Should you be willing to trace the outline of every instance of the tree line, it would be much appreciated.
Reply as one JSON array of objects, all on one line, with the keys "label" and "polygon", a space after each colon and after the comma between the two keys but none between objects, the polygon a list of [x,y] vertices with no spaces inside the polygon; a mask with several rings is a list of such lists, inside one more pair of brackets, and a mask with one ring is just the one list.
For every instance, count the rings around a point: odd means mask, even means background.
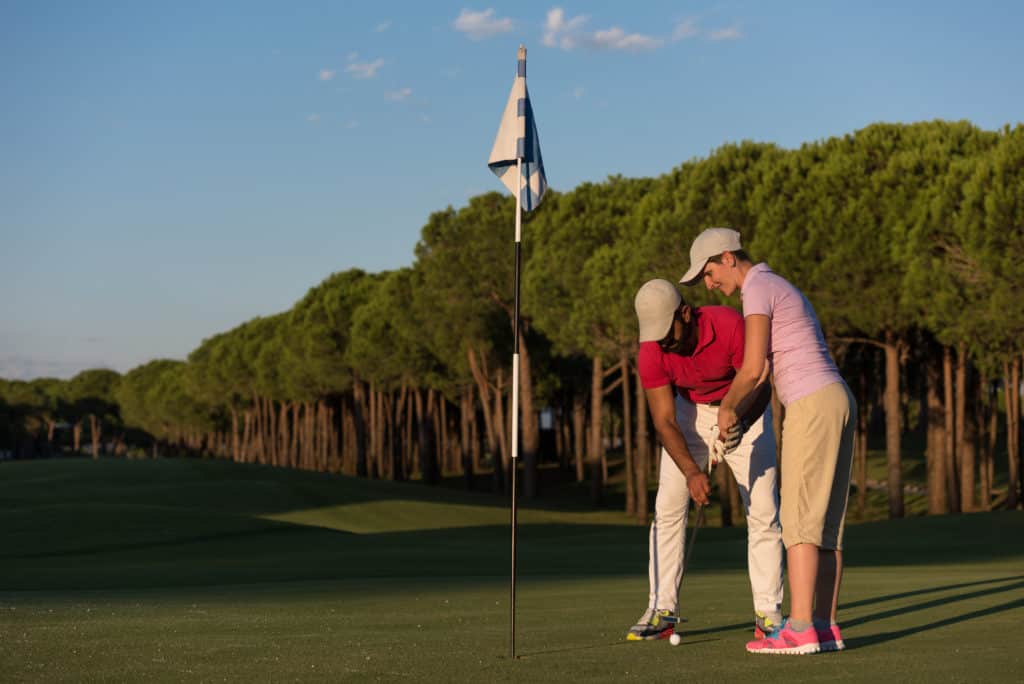
[{"label": "tree line", "polygon": [[[873,424],[884,425],[889,515],[904,516],[902,436],[918,424],[926,437],[928,511],[935,514],[1021,504],[1020,414],[1024,269],[1024,126],[986,132],[968,122],[932,122],[876,125],[790,150],[755,142],[730,143],[655,178],[614,178],[547,195],[539,208],[524,218],[520,367],[521,461],[524,497],[536,497],[542,464],[555,463],[581,482],[588,480],[598,502],[609,477],[609,446],[620,456],[627,512],[648,518],[648,481],[657,474],[657,446],[635,370],[636,332],[632,295],[650,277],[676,278],[687,268],[689,243],[704,227],[728,225],[741,231],[747,251],[801,288],[815,306],[834,355],[861,408],[854,471],[855,507],[863,510],[867,487],[866,446]],[[395,480],[463,477],[469,488],[489,479],[498,491],[509,487],[513,305],[512,198],[493,191],[432,214],[423,227],[412,266],[377,274],[354,269],[327,276],[288,311],[254,319],[203,341],[185,360],[155,360],[126,372],[90,369],[69,380],[0,381],[0,447],[23,455],[51,451],[63,427],[76,452],[87,434],[91,453],[185,452],[247,462]],[[739,495],[727,469],[718,469],[720,499],[727,517],[738,510]],[[691,287],[682,291],[691,304],[725,303],[717,296]],[[1005,484],[997,487],[996,462],[1005,462]]]}]

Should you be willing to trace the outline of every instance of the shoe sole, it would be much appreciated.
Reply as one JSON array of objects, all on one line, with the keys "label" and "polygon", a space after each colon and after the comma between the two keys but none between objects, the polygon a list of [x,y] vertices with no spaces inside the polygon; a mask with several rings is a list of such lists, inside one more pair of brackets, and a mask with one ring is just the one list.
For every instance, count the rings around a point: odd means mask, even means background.
[{"label": "shoe sole", "polygon": [[626,640],[629,641],[662,640],[669,639],[675,631],[672,627],[657,634],[649,636],[642,636],[631,633],[627,634]]},{"label": "shoe sole", "polygon": [[785,648],[764,648],[758,649],[747,646],[746,651],[753,654],[769,654],[792,655],[807,655],[820,652],[821,648],[819,644],[806,644],[801,646]]}]

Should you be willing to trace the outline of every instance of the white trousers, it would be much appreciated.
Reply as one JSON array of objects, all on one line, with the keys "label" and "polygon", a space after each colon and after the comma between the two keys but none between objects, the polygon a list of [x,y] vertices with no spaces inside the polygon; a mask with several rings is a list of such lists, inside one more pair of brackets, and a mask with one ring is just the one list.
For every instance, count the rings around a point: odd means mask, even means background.
[{"label": "white trousers", "polygon": [[[735,475],[745,512],[748,531],[748,569],[755,610],[767,614],[778,614],[781,609],[783,594],[783,548],[780,523],[775,444],[770,406],[761,419],[752,425],[737,448],[723,459]],[[666,451],[662,449],[654,522],[651,527],[649,541],[650,608],[678,611],[678,591],[683,571],[683,560],[690,496],[686,478]],[[676,417],[692,457],[700,468],[706,468],[713,437],[713,429],[717,424],[717,407],[694,403],[676,396]]]}]

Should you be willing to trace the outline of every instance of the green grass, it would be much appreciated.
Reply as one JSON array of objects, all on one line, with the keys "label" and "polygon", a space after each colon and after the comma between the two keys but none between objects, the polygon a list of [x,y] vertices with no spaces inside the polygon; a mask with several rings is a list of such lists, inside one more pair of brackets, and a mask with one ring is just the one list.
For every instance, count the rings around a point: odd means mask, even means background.
[{"label": "green grass", "polygon": [[405,679],[417,681],[648,681],[674,677],[695,681],[1021,681],[1024,667],[1018,640],[1024,605],[1024,512],[1002,512],[849,525],[841,615],[849,651],[805,658],[757,657],[742,651],[751,627],[743,529],[702,529],[681,594],[687,622],[682,645],[625,642],[622,636],[646,603],[646,530],[615,510],[586,511],[552,488],[540,503],[520,510],[516,661],[509,660],[509,517],[505,501],[489,495],[199,460],[93,461],[71,459],[0,464],[0,681],[361,681]]}]

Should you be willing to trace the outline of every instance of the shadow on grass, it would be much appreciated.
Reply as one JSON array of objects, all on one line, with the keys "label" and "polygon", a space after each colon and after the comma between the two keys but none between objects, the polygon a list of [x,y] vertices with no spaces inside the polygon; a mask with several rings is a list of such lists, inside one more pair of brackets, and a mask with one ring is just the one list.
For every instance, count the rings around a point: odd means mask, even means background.
[{"label": "shadow on grass", "polygon": [[[1024,582],[1016,582],[1010,585],[943,597],[909,606],[904,606],[876,613],[870,616],[844,621],[843,626],[853,627],[895,617],[904,616],[910,613],[938,607],[950,606],[957,602],[1001,594],[1007,592],[1024,589]],[[1024,599],[1020,599],[983,611],[979,611],[945,619],[933,625],[940,626],[951,624],[983,615],[999,612],[1024,605]],[[934,628],[930,626],[925,626],[918,628],[912,628],[908,633]],[[941,587],[933,590],[940,591]]]},{"label": "shadow on grass", "polygon": [[[1024,608],[1024,597],[1007,603],[954,616],[941,620],[914,627],[844,640],[848,648],[859,648],[901,639],[916,634],[1009,611]],[[880,616],[860,621],[851,621],[850,625],[862,622],[870,622],[881,618]],[[950,600],[962,600],[978,594],[968,596],[958,597]],[[915,606],[909,610],[919,610],[929,606]],[[905,611],[891,611],[890,615],[897,614],[902,615]],[[1019,584],[1005,589],[1019,588],[1024,585]],[[935,605],[942,605],[946,602],[936,602]],[[996,592],[984,592],[979,595],[983,595]]]},{"label": "shadow on grass", "polygon": [[[583,652],[598,649],[606,649],[610,647],[643,648],[643,644],[668,643],[666,639],[652,640],[645,642],[628,642],[623,638],[613,641],[582,645],[557,649],[524,652],[517,654],[517,659],[527,659],[531,657]],[[720,641],[717,639],[707,639],[691,640],[687,639],[687,633],[683,633],[683,640],[679,647],[691,646],[699,644]]]},{"label": "shadow on grass", "polygon": [[928,594],[983,585],[1024,580],[1024,575],[1003,577],[934,587],[870,598],[842,604],[842,608],[846,609],[857,607]]}]

